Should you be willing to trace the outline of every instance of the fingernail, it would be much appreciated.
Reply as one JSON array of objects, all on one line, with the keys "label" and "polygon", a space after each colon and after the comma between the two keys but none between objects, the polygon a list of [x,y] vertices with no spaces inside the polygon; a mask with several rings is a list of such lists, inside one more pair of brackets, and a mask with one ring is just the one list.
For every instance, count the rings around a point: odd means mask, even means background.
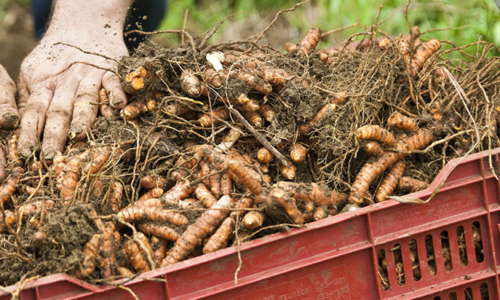
[{"label": "fingernail", "polygon": [[31,156],[34,155],[35,152],[39,150],[40,149],[36,146],[31,144],[26,144],[20,149],[19,154],[20,154],[24,157],[26,157],[26,158]]},{"label": "fingernail", "polygon": [[43,154],[43,158],[46,160],[52,160],[55,156],[57,153],[57,151],[56,150],[52,148],[48,148]]},{"label": "fingernail", "polygon": [[121,106],[125,101],[119,96],[117,96],[112,98],[111,105],[117,107],[117,106]]},{"label": "fingernail", "polygon": [[74,138],[82,133],[83,133],[83,126],[79,125],[81,124],[76,124],[71,127],[69,132],[68,135],[69,139],[73,140]]},{"label": "fingernail", "polygon": [[5,120],[13,125],[19,120],[19,115],[16,114],[12,112],[8,112],[4,114],[2,116],[4,119]]}]

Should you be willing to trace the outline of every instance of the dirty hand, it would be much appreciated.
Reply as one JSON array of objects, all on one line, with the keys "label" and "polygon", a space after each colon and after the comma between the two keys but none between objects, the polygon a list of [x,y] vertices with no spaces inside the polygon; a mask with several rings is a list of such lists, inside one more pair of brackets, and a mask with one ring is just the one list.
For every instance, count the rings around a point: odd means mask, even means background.
[{"label": "dirty hand", "polygon": [[16,87],[14,83],[2,65],[0,65],[0,129],[11,129],[18,122],[19,116],[16,105],[15,100]]},{"label": "dirty hand", "polygon": [[[15,100],[16,87],[14,83],[2,65],[0,65],[0,129],[10,129],[18,122],[19,116],[16,105]],[[1,147],[0,150],[0,183],[5,177],[5,167],[6,163],[4,154]]]},{"label": "dirty hand", "polygon": [[116,0],[103,1],[99,0],[58,0],[55,6],[52,20],[44,37],[39,44],[22,63],[18,84],[19,94],[19,111],[21,115],[21,125],[18,146],[20,153],[24,156],[30,156],[39,148],[40,138],[43,134],[41,149],[43,158],[51,159],[58,151],[62,152],[68,138],[80,139],[86,137],[86,132],[92,125],[97,115],[98,92],[103,86],[108,93],[112,107],[121,108],[126,102],[126,96],[121,87],[119,78],[111,70],[115,70],[117,66],[116,59],[128,54],[123,38],[123,26],[130,1]]}]

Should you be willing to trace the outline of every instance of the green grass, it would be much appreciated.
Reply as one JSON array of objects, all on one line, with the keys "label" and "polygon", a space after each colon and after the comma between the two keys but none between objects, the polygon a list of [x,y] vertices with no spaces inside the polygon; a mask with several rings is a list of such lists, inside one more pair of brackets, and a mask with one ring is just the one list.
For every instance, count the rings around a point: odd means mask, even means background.
[{"label": "green grass", "polygon": [[[423,39],[435,37],[441,40],[449,40],[458,45],[463,45],[480,40],[485,40],[500,45],[500,12],[492,0],[462,1],[434,0],[411,1],[408,17],[411,24],[420,26],[421,30],[452,28],[444,31],[434,31],[423,35]],[[281,15],[302,34],[312,27],[318,27],[325,31],[337,28],[358,22],[366,27],[374,24],[381,5],[383,5],[379,20],[389,18],[379,26],[381,30],[394,35],[409,32],[404,13],[407,0],[393,0],[383,1],[361,0],[346,1],[332,0],[319,0],[306,3],[294,11]],[[188,8],[188,28],[198,28],[199,34],[209,29],[220,20],[234,13],[241,13],[232,19],[238,21],[248,16],[248,12],[264,16],[275,13],[281,9],[292,7],[297,1],[276,0],[271,2],[262,0],[241,1],[229,0],[214,1],[198,0],[186,0],[176,1],[170,0],[169,5],[169,12],[160,29],[179,29],[183,27],[185,13]],[[345,38],[350,34],[362,31],[363,27],[343,31],[341,35]],[[215,43],[220,36],[219,32],[214,35]],[[222,26],[230,26],[229,20]],[[260,32],[253,32],[256,36]]]}]

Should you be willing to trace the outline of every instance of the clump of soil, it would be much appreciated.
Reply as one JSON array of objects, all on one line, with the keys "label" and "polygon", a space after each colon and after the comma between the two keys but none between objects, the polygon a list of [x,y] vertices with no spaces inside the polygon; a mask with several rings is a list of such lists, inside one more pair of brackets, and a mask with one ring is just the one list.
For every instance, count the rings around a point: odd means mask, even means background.
[{"label": "clump of soil", "polygon": [[[80,265],[84,256],[82,250],[84,245],[96,231],[93,219],[89,215],[90,209],[90,205],[80,204],[76,204],[50,213],[50,217],[40,229],[25,227],[25,230],[16,236],[12,235],[6,236],[2,240],[2,251],[9,253],[17,253],[18,249],[23,249],[24,259],[21,259],[17,256],[4,256],[0,262],[0,282],[5,285],[11,284],[20,280],[22,276],[26,274],[37,275],[43,276],[58,273],[68,273],[72,274]],[[46,233],[46,240],[42,241],[36,241],[33,237],[37,231]]]}]

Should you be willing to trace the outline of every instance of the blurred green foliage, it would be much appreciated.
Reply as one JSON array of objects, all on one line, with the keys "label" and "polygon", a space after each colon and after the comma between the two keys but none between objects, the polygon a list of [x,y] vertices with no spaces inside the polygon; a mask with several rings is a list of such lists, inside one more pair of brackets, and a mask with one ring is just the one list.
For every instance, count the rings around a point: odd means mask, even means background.
[{"label": "blurred green foliage", "polygon": [[[408,11],[408,18],[411,25],[419,25],[422,32],[432,29],[451,29],[440,31],[432,31],[423,36],[424,39],[435,37],[441,40],[449,40],[458,45],[463,45],[480,40],[485,40],[500,45],[500,11],[495,5],[493,0],[452,1],[448,0],[420,0],[411,2]],[[373,25],[381,7],[379,21],[385,20],[378,28],[392,35],[403,34],[409,32],[404,13],[407,4],[407,0],[387,0],[383,1],[363,0],[342,1],[338,0],[311,0],[293,11],[281,15],[302,34],[312,27],[318,27],[326,31],[358,22],[363,26],[367,27]],[[179,29],[183,27],[185,13],[188,9],[188,28],[199,28],[200,33],[211,28],[215,23],[234,13],[241,13],[234,17],[235,21],[243,19],[250,13],[265,15],[274,14],[281,9],[292,7],[298,1],[276,0],[272,1],[264,0],[249,0],[245,1],[227,0],[214,1],[198,0],[170,0],[168,15],[163,22],[160,29]],[[362,26],[342,32],[342,36],[346,37],[353,33],[363,31]],[[213,37],[216,42],[219,32]],[[228,26],[229,20],[221,26]]]},{"label": "blurred green foliage", "polygon": [[7,14],[8,10],[8,7],[11,2],[14,2],[18,4],[26,6],[27,5],[30,3],[30,0],[0,0],[0,22],[2,21]]},{"label": "blurred green foliage", "polygon": [[[432,29],[451,29],[440,31],[434,31],[424,35],[423,39],[435,37],[441,40],[449,40],[458,45],[463,45],[480,40],[484,40],[500,45],[500,11],[496,6],[493,0],[471,0],[467,1],[435,0],[415,0],[410,3],[408,17],[411,24],[420,26],[422,32]],[[363,0],[342,1],[338,0],[312,0],[305,3],[293,11],[282,14],[281,18],[286,18],[290,25],[298,30],[301,35],[312,27],[318,27],[326,31],[359,22],[363,26],[368,27],[374,24],[381,8],[379,21],[385,20],[378,28],[392,35],[404,34],[409,31],[405,18],[404,11],[408,0],[385,0],[381,1]],[[231,22],[243,20],[253,13],[262,16],[274,16],[276,12],[282,9],[293,7],[299,1],[281,0],[221,0],[217,1],[199,0],[169,0],[169,11],[159,29],[183,29],[185,12],[189,14],[187,28],[196,28],[198,35],[210,29],[219,21],[233,14],[239,13],[221,26],[230,26]],[[6,8],[10,2],[26,5],[31,0],[0,0],[0,21],[6,16]],[[363,27],[356,27],[344,31],[339,35],[345,38],[351,34],[362,31]],[[213,41],[217,41],[220,36],[220,30],[213,36]],[[261,32],[252,32],[255,36]]]}]

